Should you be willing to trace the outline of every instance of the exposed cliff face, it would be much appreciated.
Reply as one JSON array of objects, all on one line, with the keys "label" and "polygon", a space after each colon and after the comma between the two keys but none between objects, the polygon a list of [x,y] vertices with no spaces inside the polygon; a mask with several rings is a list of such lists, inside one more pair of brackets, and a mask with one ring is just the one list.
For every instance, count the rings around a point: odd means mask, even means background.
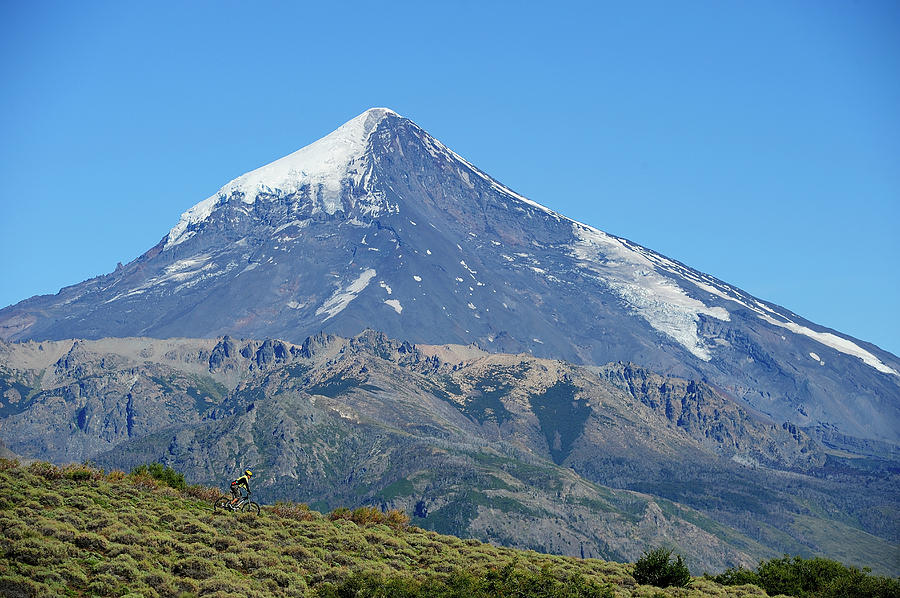
[{"label": "exposed cliff face", "polygon": [[805,470],[822,466],[826,461],[821,446],[795,425],[787,422],[776,423],[759,414],[754,414],[739,406],[724,393],[707,384],[673,377],[664,377],[632,364],[611,364],[598,369],[603,377],[661,415],[692,438],[721,455],[740,463],[772,466],[778,468]]},{"label": "exposed cliff face", "polygon": [[[0,439],[17,453],[62,461],[90,459],[108,468],[125,468],[156,459],[186,472],[191,480],[216,484],[252,466],[260,496],[308,501],[324,508],[365,503],[406,509],[419,525],[512,545],[580,555],[634,560],[649,543],[667,541],[678,543],[696,567],[713,569],[770,556],[770,550],[796,553],[811,549],[833,555],[838,541],[859,546],[859,562],[880,551],[889,555],[897,530],[872,513],[900,513],[890,489],[896,478],[875,461],[843,460],[791,426],[779,425],[747,410],[707,383],[663,376],[626,364],[586,367],[524,355],[489,354],[471,345],[416,345],[369,331],[350,339],[320,334],[299,345],[280,341],[113,339],[0,345],[3,393]],[[810,524],[839,529],[827,538],[804,531],[803,540],[780,531]]]}]

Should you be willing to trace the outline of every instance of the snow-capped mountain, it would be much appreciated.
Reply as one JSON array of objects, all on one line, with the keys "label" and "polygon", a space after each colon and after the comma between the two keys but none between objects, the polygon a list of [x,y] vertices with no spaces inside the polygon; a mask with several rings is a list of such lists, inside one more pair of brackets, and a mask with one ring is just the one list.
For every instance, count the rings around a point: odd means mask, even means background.
[{"label": "snow-capped mountain", "polygon": [[900,359],[878,347],[832,331],[646,248],[568,218],[515,193],[450,150],[411,121],[385,108],[372,108],[311,145],[235,179],[187,211],[157,246],[115,272],[61,290],[57,295],[36,297],[0,311],[0,337],[5,340],[120,337],[272,337],[297,342],[321,330],[349,336],[371,327],[412,342],[476,344],[487,351],[525,352],[592,365],[625,360],[669,374],[703,379],[778,423],[786,421],[807,429],[829,444],[894,456],[900,437]]}]

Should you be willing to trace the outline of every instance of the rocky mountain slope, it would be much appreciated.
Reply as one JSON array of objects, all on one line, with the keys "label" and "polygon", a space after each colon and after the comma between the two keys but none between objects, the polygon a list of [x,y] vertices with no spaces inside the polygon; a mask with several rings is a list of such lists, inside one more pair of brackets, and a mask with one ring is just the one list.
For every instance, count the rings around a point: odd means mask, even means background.
[{"label": "rocky mountain slope", "polygon": [[[157,246],[115,272],[0,310],[0,337],[9,340],[145,336],[214,338],[225,334],[249,338],[282,338],[296,343],[320,331],[351,336],[369,327],[415,343],[476,345],[490,352],[522,353],[596,366],[621,360],[664,375],[706,381],[719,393],[780,425],[782,421],[830,446],[881,457],[896,455],[900,431],[900,359],[877,347],[826,328],[629,241],[573,221],[511,191],[450,150],[410,120],[382,108],[367,111],[324,138],[284,158],[239,177],[186,212]],[[613,202],[586,181],[586,192]],[[188,380],[175,380],[173,388],[187,391]],[[152,376],[140,384],[153,387]]]},{"label": "rocky mountain slope", "polygon": [[779,424],[743,408],[707,382],[660,376],[628,363],[582,366],[527,355],[491,354],[469,345],[412,345],[370,330],[350,339],[319,334],[300,344],[230,339],[116,339],[0,344],[0,440],[23,457],[49,455],[58,462],[90,460],[105,467],[127,469],[150,460],[168,463],[200,483],[221,484],[247,466],[256,470],[257,495],[270,502],[280,498],[305,501],[325,510],[344,504],[405,509],[419,526],[508,545],[558,553],[627,561],[637,559],[648,544],[674,543],[696,569],[717,570],[781,553],[822,554],[895,574],[898,536],[895,463],[838,454],[790,424]]}]

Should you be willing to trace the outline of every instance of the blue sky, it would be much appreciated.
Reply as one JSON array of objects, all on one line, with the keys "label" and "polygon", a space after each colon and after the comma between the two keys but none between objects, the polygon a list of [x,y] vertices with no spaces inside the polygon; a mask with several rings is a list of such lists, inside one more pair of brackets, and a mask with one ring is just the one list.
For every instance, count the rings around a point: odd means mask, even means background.
[{"label": "blue sky", "polygon": [[187,209],[233,178],[314,141],[370,106],[387,106],[408,117],[507,186],[566,215],[644,245],[822,324],[900,354],[900,234],[900,4],[893,2],[572,2],[540,3],[426,2],[360,3],[196,2],[177,4],[92,2],[0,3],[0,200],[3,204],[0,230],[1,306],[109,272],[155,245]]}]

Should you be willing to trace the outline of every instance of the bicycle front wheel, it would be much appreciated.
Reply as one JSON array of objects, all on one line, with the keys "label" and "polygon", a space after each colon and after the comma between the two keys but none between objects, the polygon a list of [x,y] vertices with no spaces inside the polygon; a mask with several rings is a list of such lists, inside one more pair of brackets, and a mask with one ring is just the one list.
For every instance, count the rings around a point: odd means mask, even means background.
[{"label": "bicycle front wheel", "polygon": [[258,515],[260,514],[260,507],[258,503],[253,502],[249,502],[244,504],[241,510],[243,512],[247,512],[252,513]]}]

